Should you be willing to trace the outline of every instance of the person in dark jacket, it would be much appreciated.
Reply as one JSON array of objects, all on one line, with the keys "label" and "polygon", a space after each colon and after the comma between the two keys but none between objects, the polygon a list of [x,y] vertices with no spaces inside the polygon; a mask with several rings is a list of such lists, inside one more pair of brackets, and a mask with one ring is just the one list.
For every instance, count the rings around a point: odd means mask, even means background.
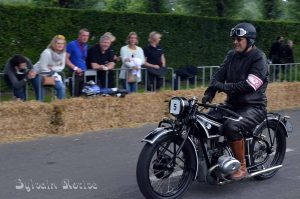
[{"label": "person in dark jacket", "polygon": [[114,88],[113,73],[112,69],[113,70],[115,66],[114,57],[115,59],[115,54],[113,50],[111,48],[111,37],[107,35],[102,35],[99,40],[99,44],[96,44],[93,46],[88,50],[87,63],[88,68],[91,69],[97,70],[97,72],[98,84],[100,88]]},{"label": "person in dark jacket", "polygon": [[[226,105],[233,111],[242,116],[242,119],[235,121],[228,119],[224,122],[221,132],[227,137],[230,146],[236,159],[238,159],[241,163],[240,169],[235,173],[231,175],[231,179],[239,180],[245,177],[247,173],[244,151],[244,141],[242,132],[250,131],[265,119],[267,111],[266,112],[267,100],[265,92],[268,84],[267,71],[267,62],[265,54],[254,45],[256,37],[256,29],[252,24],[246,23],[240,23],[231,30],[230,35],[233,41],[234,49],[229,51],[223,63],[212,78],[210,85],[204,94],[202,101],[204,103],[211,102],[217,92],[225,92],[227,95]],[[217,117],[222,117],[224,113],[214,109],[210,114]]]},{"label": "person in dark jacket", "polygon": [[284,39],[282,36],[278,36],[276,39],[276,41],[272,44],[269,54],[269,58],[272,62],[274,64],[280,64],[279,53],[280,55],[281,50],[283,45]]},{"label": "person in dark jacket", "polygon": [[[280,36],[279,35],[276,39],[276,40],[272,45],[269,54],[269,58],[272,62],[272,64],[282,64],[282,59],[281,59],[283,47],[284,37]],[[280,65],[275,65],[275,78],[278,79],[279,77]]]},{"label": "person in dark jacket", "polygon": [[18,99],[25,101],[27,97],[26,94],[26,84],[28,80],[35,78],[36,74],[36,72],[32,70],[29,70],[32,68],[32,64],[30,60],[27,58],[21,55],[16,55],[14,56],[8,60],[4,68],[4,74],[5,80],[8,84],[13,90],[14,96]]},{"label": "person in dark jacket", "polygon": [[287,44],[285,45],[283,45],[280,55],[281,61],[283,64],[294,63],[293,46],[293,42],[292,40],[288,40]]},{"label": "person in dark jacket", "polygon": [[145,47],[143,49],[145,58],[145,62],[144,65],[147,69],[147,77],[148,75],[147,90],[150,91],[159,91],[161,87],[163,84],[163,77],[165,76],[166,72],[166,61],[165,54],[163,48],[159,45],[162,35],[158,32],[154,31],[149,34],[149,40],[148,38],[149,44]]}]

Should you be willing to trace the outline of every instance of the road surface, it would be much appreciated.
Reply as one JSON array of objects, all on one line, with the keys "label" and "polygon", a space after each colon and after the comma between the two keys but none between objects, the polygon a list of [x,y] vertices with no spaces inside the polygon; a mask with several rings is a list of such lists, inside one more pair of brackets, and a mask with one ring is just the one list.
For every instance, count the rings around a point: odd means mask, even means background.
[{"label": "road surface", "polygon": [[[52,137],[28,142],[5,144],[0,145],[0,199],[142,199],[143,197],[139,191],[136,181],[135,172],[137,159],[143,145],[140,141],[147,133],[147,132],[155,127],[154,125],[146,125],[142,127],[133,129],[118,129],[110,130],[94,133],[89,133],[68,137]],[[291,116],[294,127],[294,133],[290,135],[287,141],[288,151],[284,162],[284,166],[275,177],[266,181],[247,180],[237,183],[230,184],[223,186],[211,186],[194,182],[189,190],[183,198],[186,199],[237,199],[235,198],[246,199],[260,198],[269,199],[296,199],[300,197],[300,110],[296,110],[283,112]]]}]

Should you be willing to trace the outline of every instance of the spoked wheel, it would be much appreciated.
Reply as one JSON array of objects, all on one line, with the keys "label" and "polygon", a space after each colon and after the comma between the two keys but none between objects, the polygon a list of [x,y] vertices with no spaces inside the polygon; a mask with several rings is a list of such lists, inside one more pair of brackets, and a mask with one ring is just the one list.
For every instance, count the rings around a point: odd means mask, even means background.
[{"label": "spoked wheel", "polygon": [[[167,198],[174,199],[179,198],[185,193],[189,186],[195,174],[196,163],[194,155],[193,146],[187,141],[180,152],[178,152],[178,149],[182,141],[175,141],[169,136],[163,136],[152,145],[148,143],[145,145],[139,157],[136,170],[138,186],[143,194],[147,199],[163,199]],[[178,154],[179,155],[175,155],[177,151]]]},{"label": "spoked wheel", "polygon": [[[276,166],[282,164],[285,156],[286,146],[286,140],[285,131],[281,125],[276,121],[270,120],[267,125],[266,121],[262,124],[256,132],[255,136],[258,136],[253,139],[252,148],[253,165],[260,165],[256,167],[257,170],[261,170]],[[254,178],[259,179],[257,180],[262,180],[270,178],[275,175],[278,170],[277,169],[259,175]]]}]

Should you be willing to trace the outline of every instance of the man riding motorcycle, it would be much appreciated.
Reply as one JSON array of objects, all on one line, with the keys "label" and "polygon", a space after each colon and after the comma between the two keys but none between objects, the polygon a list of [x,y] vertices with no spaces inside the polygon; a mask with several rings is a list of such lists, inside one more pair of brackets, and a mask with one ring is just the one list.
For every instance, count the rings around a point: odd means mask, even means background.
[{"label": "man riding motorcycle", "polygon": [[[238,171],[231,175],[231,179],[238,180],[246,177],[247,173],[244,149],[244,141],[242,132],[249,132],[265,119],[267,111],[266,112],[267,100],[265,92],[268,84],[267,73],[267,62],[265,54],[254,45],[256,37],[256,29],[251,23],[240,23],[231,29],[230,36],[232,38],[234,49],[229,51],[223,63],[212,78],[209,86],[205,92],[201,103],[211,102],[217,92],[225,92],[227,95],[226,105],[232,110],[242,116],[242,119],[234,121],[234,120],[227,119],[221,129],[221,132],[227,137],[229,144],[236,159],[240,161],[241,165],[240,169]],[[209,114],[219,117],[225,114],[220,110],[213,110]]]}]

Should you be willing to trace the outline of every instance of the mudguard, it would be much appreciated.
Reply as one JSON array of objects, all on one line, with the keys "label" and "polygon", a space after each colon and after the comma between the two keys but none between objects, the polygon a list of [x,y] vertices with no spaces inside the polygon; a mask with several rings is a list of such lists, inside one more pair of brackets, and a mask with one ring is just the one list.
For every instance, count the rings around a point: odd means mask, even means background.
[{"label": "mudguard", "polygon": [[151,131],[150,131],[148,135],[146,135],[142,141],[143,142],[147,142],[151,144],[152,144],[159,138],[163,136],[172,132],[173,131],[172,129],[168,129],[164,127],[159,127],[155,129]]},{"label": "mudguard", "polygon": [[[267,117],[268,121],[273,121],[278,122],[278,125],[282,127],[285,131],[285,134],[287,138],[288,136],[288,132],[286,126],[282,121],[275,117],[268,117],[268,119]],[[265,123],[266,123],[266,119],[259,125],[257,126],[253,132],[253,134],[255,134],[261,125],[261,124]]]},{"label": "mudguard", "polygon": [[277,119],[278,118],[268,118],[268,121],[274,121],[278,122],[278,123],[285,131],[285,133],[286,137],[290,137],[288,136],[288,132],[286,126],[282,121]]},{"label": "mudguard", "polygon": [[[173,131],[172,129],[163,127],[160,127],[150,131],[151,132],[147,135],[146,135],[142,141],[142,142],[146,142],[152,145],[154,143],[161,137],[168,134],[172,133]],[[187,142],[188,142],[193,146],[194,152],[194,156],[196,159],[196,166],[195,170],[196,170],[194,178],[194,180],[196,180],[198,172],[198,163],[199,165],[198,158],[198,154],[195,145],[192,140],[188,136]]]}]

